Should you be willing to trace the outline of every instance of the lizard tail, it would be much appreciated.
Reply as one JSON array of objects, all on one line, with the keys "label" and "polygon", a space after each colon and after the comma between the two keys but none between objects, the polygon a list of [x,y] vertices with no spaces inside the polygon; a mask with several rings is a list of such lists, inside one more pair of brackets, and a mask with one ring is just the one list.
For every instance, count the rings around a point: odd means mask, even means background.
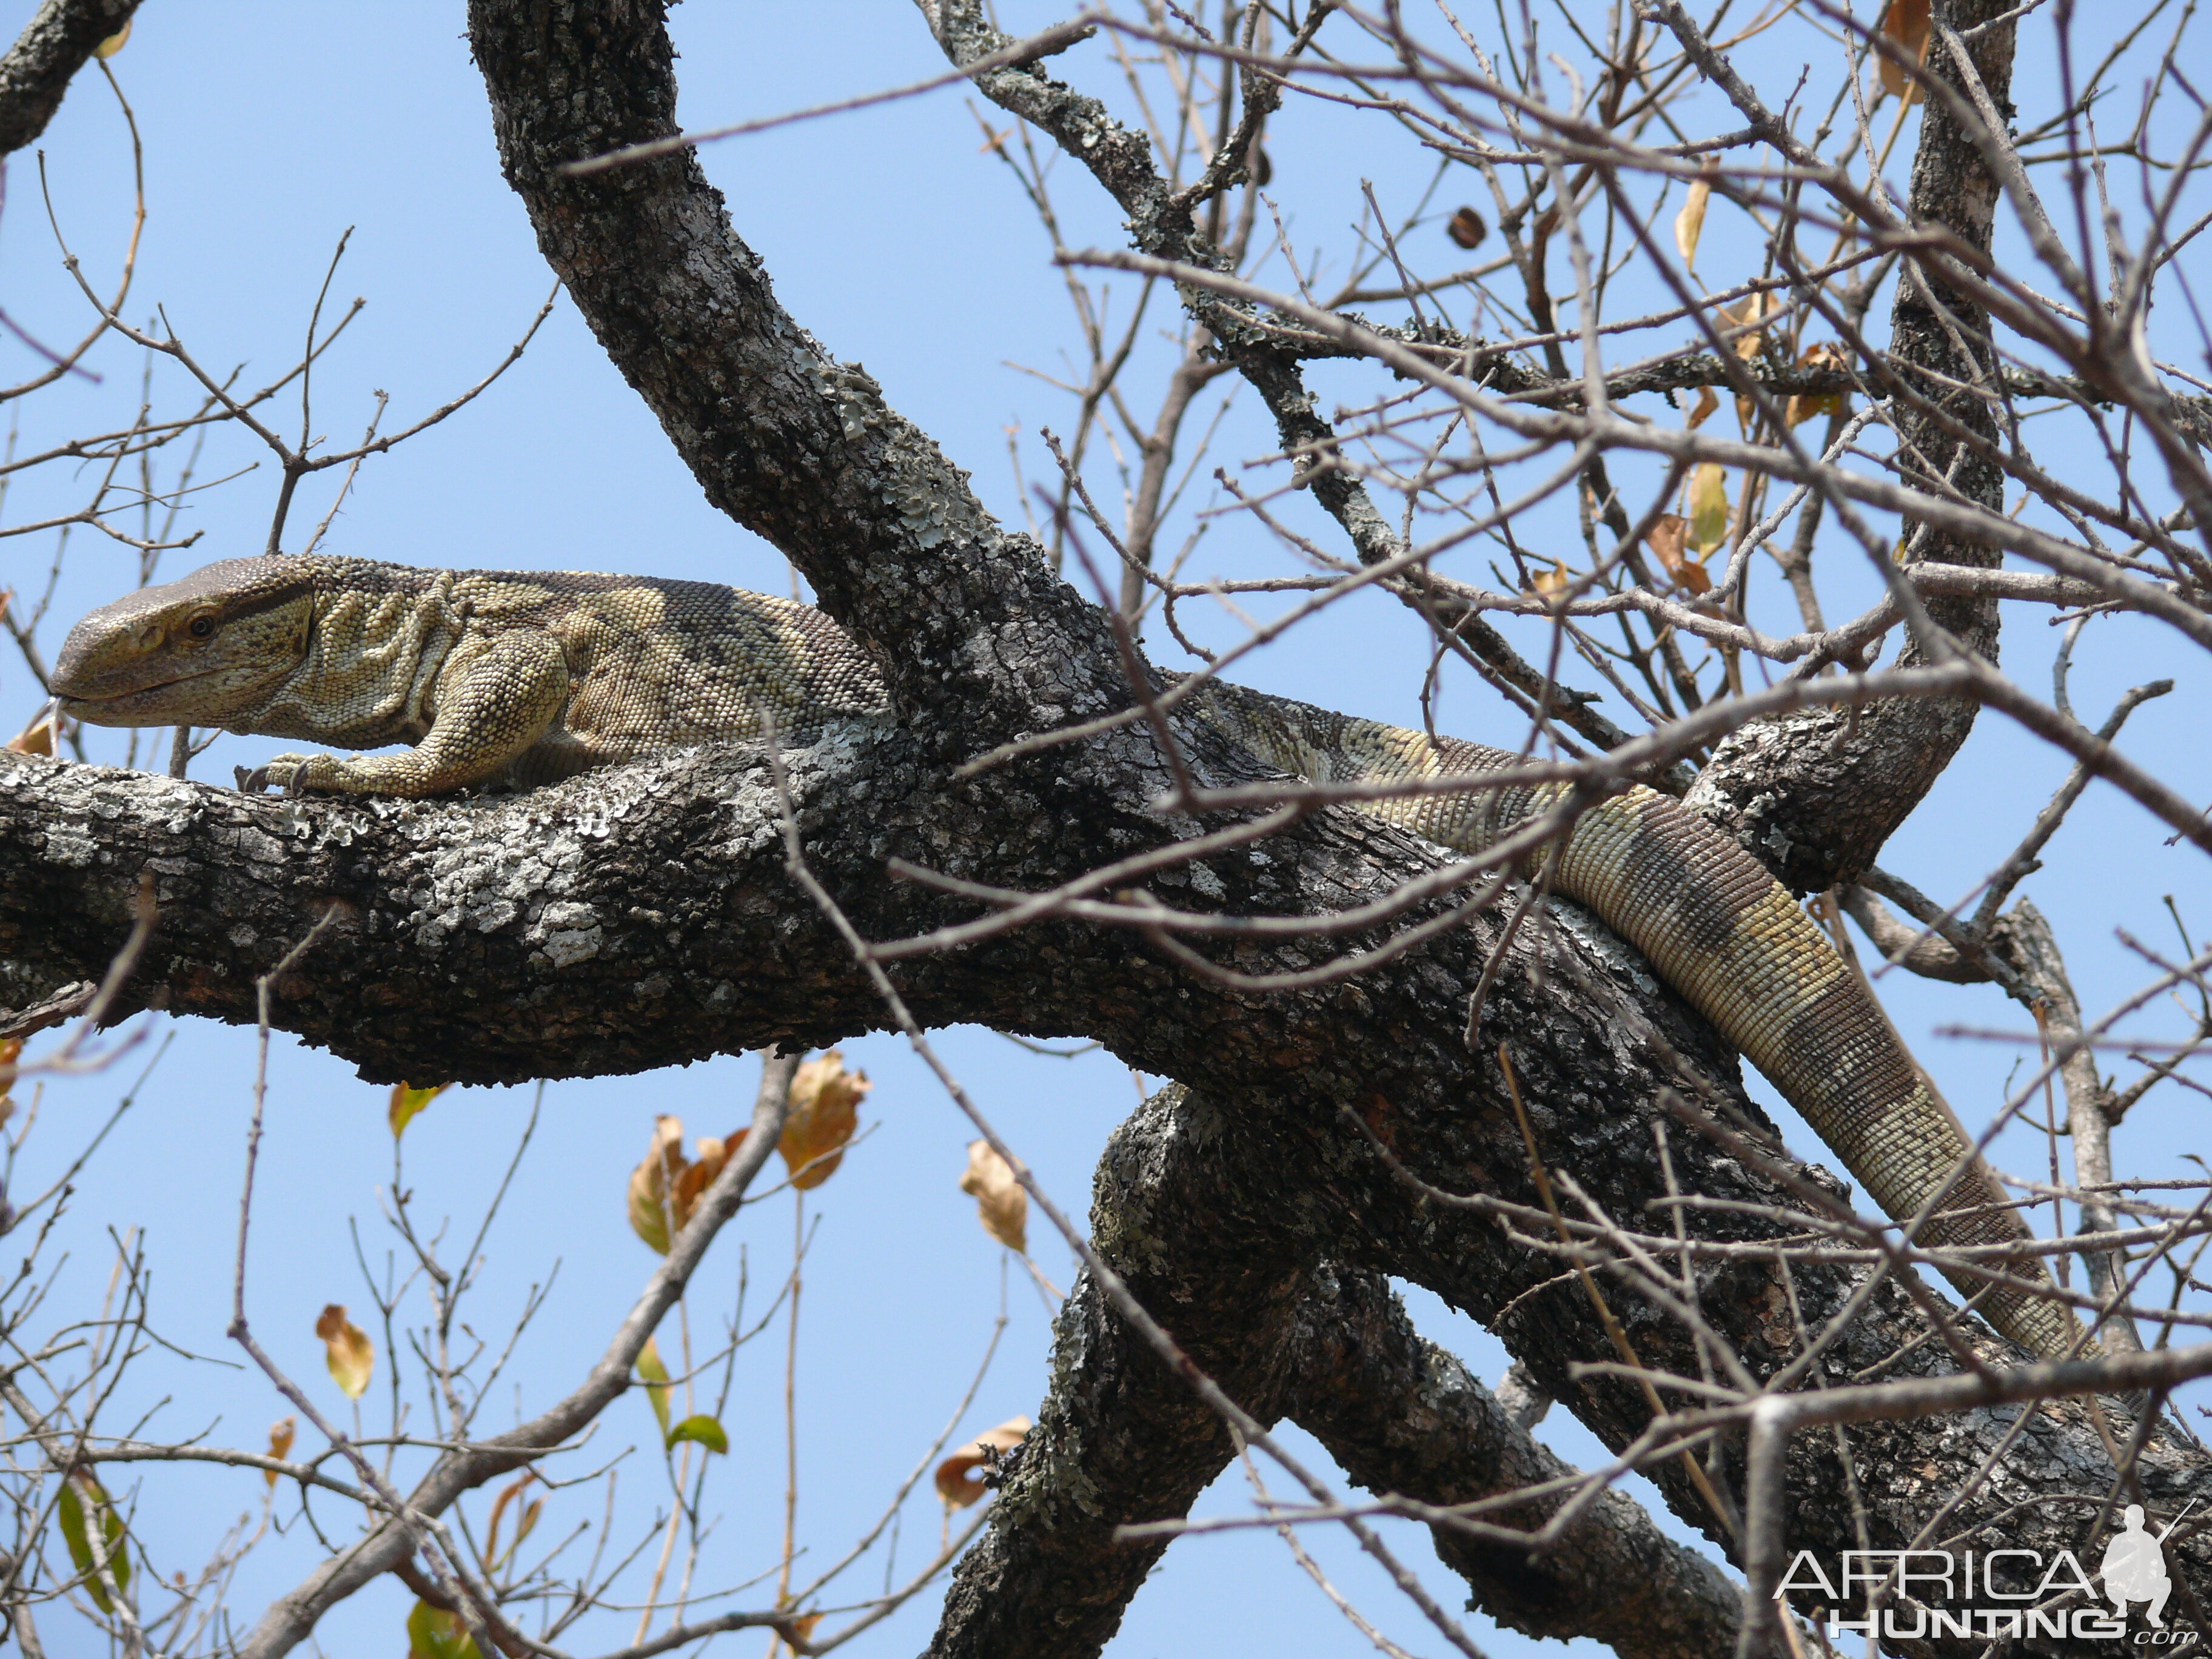
[{"label": "lizard tail", "polygon": [[[1585,811],[1559,851],[1554,884],[1623,936],[1790,1100],[1889,1218],[1904,1223],[1929,1209],[1913,1237],[1921,1247],[2025,1246],[2032,1237],[1953,1113],[1921,1074],[1876,1000],[1790,896],[1740,845],[1669,799],[1640,786]],[[1518,759],[1502,751],[1349,717],[1212,682],[1194,700],[1200,714],[1273,766],[1316,781],[1406,781],[1493,771]],[[1480,852],[1559,805],[1568,786],[1543,784],[1364,802],[1362,809],[1460,851]],[[2057,1298],[2042,1260],[2024,1249],[1982,1261],[2017,1284],[1996,1285],[1968,1272],[1948,1275],[2003,1334],[2039,1358],[2062,1358],[2081,1351],[2081,1325]]]}]

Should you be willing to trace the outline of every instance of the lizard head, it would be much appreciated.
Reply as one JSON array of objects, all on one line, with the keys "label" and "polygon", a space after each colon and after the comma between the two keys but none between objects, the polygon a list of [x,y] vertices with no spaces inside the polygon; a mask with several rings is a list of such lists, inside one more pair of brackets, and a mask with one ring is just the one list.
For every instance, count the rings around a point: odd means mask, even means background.
[{"label": "lizard head", "polygon": [[118,726],[189,724],[216,726],[260,702],[303,661],[307,653],[313,619],[311,580],[301,562],[281,557],[251,557],[213,563],[176,582],[141,589],[88,615],[70,631],[51,681],[64,713],[89,724]]}]

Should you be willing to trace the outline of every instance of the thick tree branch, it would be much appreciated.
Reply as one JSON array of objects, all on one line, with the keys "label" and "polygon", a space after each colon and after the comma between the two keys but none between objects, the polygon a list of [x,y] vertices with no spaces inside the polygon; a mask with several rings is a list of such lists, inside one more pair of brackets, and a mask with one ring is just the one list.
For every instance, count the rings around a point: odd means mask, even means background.
[{"label": "thick tree branch", "polygon": [[[668,48],[654,5],[538,8],[477,0],[471,20],[509,171],[578,303],[716,501],[793,552],[836,613],[884,660],[900,704],[896,726],[855,727],[790,759],[808,863],[866,935],[884,939],[966,916],[959,902],[885,877],[890,856],[994,885],[1038,890],[1205,829],[1152,811],[1170,772],[1146,732],[1127,727],[953,782],[946,757],[1128,699],[1103,617],[991,525],[938,452],[791,323],[687,157],[565,180],[558,161],[673,129]],[[1097,1036],[1135,1066],[1184,1080],[1209,1101],[1230,1212],[1269,1217],[1280,1259],[1406,1276],[1498,1329],[1540,1384],[1616,1447],[1633,1441],[1652,1416],[1639,1384],[1582,1367],[1618,1363],[1609,1334],[1539,1236],[1519,1231],[1536,1196],[1496,1055],[1509,1051],[1541,1158],[1620,1226],[1664,1231],[1677,1213],[1696,1259],[1683,1271],[1711,1338],[1770,1377],[1864,1287],[1864,1267],[1812,1252],[1778,1264],[1794,1194],[1675,1120],[1669,1097],[1763,1129],[1711,1034],[1572,906],[1540,908],[1489,986],[1476,1055],[1461,1029],[1499,929],[1482,916],[1352,981],[1255,995],[1181,973],[1129,931],[1059,921],[900,966],[902,989],[921,1019]],[[153,870],[163,916],[133,993],[183,1012],[250,1018],[252,983],[336,897],[348,907],[338,933],[279,988],[276,1021],[388,1078],[491,1080],[639,1069],[781,1040],[818,1045],[881,1023],[867,986],[782,872],[775,797],[758,756],[739,750],[654,758],[515,798],[408,804],[274,800],[19,757],[0,759],[0,999],[17,1006],[100,972],[124,933],[140,871]],[[1840,1427],[1864,1510],[1862,1538],[1836,1438],[1799,1435],[1783,1471],[1795,1540],[1821,1550],[1912,1541],[1942,1492],[1967,1492],[1948,1524],[2029,1549],[2076,1543],[2082,1497],[2112,1482],[2107,1446],[2078,1401],[2023,1418],[2001,1480],[1977,1479],[2020,1413],[1992,1405],[1937,1423]],[[1438,850],[1345,810],[1205,860],[1206,879],[1157,878],[1165,897],[1198,909],[1311,916],[1375,900],[1440,864]],[[1893,1281],[1876,1288],[1821,1360],[1824,1378],[1940,1376],[1952,1362],[1917,1306]],[[1602,1262],[1596,1278],[1643,1364],[1693,1377],[1708,1355],[1664,1301]],[[2212,1489],[2196,1454],[2154,1441],[2136,1474],[2160,1505]],[[1308,967],[1311,940],[1226,946],[1246,974]],[[1671,1457],[1651,1469],[1680,1513],[1718,1525]],[[1249,778],[1250,763],[1192,734],[1200,781]],[[1679,1209],[1653,1149],[1665,1133],[1679,1188],[1707,1202]],[[2212,1544],[2170,1543],[2176,1571],[2203,1572]],[[1456,1206],[1409,1183],[1403,1170],[1482,1203]]]},{"label": "thick tree branch", "polygon": [[46,0],[9,51],[0,60],[0,156],[21,149],[40,137],[63,101],[70,82],[100,44],[127,27],[141,0]]},{"label": "thick tree branch", "polygon": [[[1358,1485],[1443,1508],[1570,1475],[1455,1358],[1420,1338],[1379,1273],[1281,1257],[1279,1213],[1245,1209],[1263,1190],[1225,1178],[1214,1106],[1174,1086],[1157,1096],[1114,1135],[1099,1166],[1092,1215],[1094,1244],[1238,1404],[1268,1423],[1286,1415],[1317,1435]],[[1117,1542],[1117,1525],[1177,1519],[1233,1456],[1230,1435],[1115,1315],[1085,1274],[1059,1319],[1052,1389],[1030,1437],[1012,1461],[988,1534],[960,1565],[932,1655],[1035,1658],[1096,1653],[1166,1546],[1164,1539]],[[1514,1629],[1558,1638],[1593,1636],[1634,1659],[1703,1659],[1733,1644],[1739,1591],[1698,1553],[1667,1540],[1633,1501],[1609,1494],[1540,1553],[1434,1526],[1439,1556],[1469,1583],[1477,1606]],[[1565,1501],[1559,1493],[1485,1518],[1494,1526],[1534,1528]]]},{"label": "thick tree branch", "polygon": [[[338,933],[277,990],[276,1022],[364,1062],[380,1077],[439,1078],[464,1054],[475,1080],[634,1069],[785,1038],[819,1044],[870,1028],[882,1017],[842,951],[783,877],[766,766],[743,750],[648,760],[513,799],[378,806],[276,800],[31,757],[0,757],[0,946],[14,1001],[97,971],[124,934],[139,870],[154,869],[163,915],[132,993],[189,1012],[250,1018],[252,981],[337,896],[349,907]],[[900,968],[908,1000],[930,1022],[976,1020],[1041,1035],[1093,1034],[1145,1070],[1192,1079],[1218,1104],[1214,1151],[1237,1209],[1278,1215],[1280,1251],[1412,1278],[1499,1330],[1542,1386],[1616,1445],[1640,1433],[1650,1413],[1638,1388],[1574,1370],[1616,1356],[1581,1294],[1497,1216],[1438,1206],[1384,1163],[1341,1114],[1356,1108],[1407,1166],[1452,1189],[1535,1202],[1494,1060],[1470,1060],[1458,1026],[1497,930],[1487,917],[1349,983],[1250,996],[1171,970],[1127,933],[1052,923]],[[1486,1000],[1483,1043],[1509,1042],[1544,1157],[1612,1214],[1640,1224],[1667,1196],[1650,1147],[1664,1127],[1681,1187],[1726,1206],[1684,1213],[1692,1241],[1777,1237],[1793,1197],[1674,1122],[1662,1099],[1673,1088],[1757,1122],[1709,1036],[1620,946],[1569,907],[1553,907],[1510,955]],[[947,918],[936,896],[883,878],[889,853],[1037,888],[1167,828],[1140,811],[1167,781],[1157,757],[1130,734],[954,787],[904,734],[864,731],[789,757],[811,862],[872,937],[895,936]],[[1244,912],[1345,908],[1435,865],[1437,853],[1353,812],[1325,812],[1267,842],[1263,865],[1239,848],[1206,861],[1224,905]],[[1814,1328],[1850,1300],[1861,1270],[1799,1259],[1785,1281],[1765,1250],[1700,1261],[1700,1310],[1715,1333],[1763,1375],[1795,1352],[1794,1305]],[[1909,1540],[1926,1516],[1925,1492],[1964,1486],[2005,1430],[2005,1412],[1941,1425],[1867,1425],[1848,1431],[1876,1544]],[[2004,1481],[1978,1501],[2078,1495],[2110,1479],[2105,1445],[2078,1405],[2039,1411]],[[1832,1349],[1830,1374],[1938,1375],[1949,1363],[1901,1289],[1889,1285]],[[1832,1443],[1806,1435],[1791,1449],[1792,1523],[1808,1547],[1857,1547]],[[1677,1320],[1611,1277],[1607,1294],[1646,1364],[1696,1376],[1698,1354]],[[2194,1455],[2154,1442],[2140,1474],[2160,1503],[2212,1487]],[[2004,1534],[2025,1548],[2074,1524],[2057,1504]],[[1291,943],[1235,954],[1245,971],[1284,970],[1308,959]],[[1713,1523],[1671,1461],[1652,1471],[1686,1516]]]},{"label": "thick tree branch", "polygon": [[[1420,1336],[1382,1275],[1324,1267],[1299,1308],[1288,1414],[1318,1437],[1358,1486],[1443,1508],[1563,1480],[1574,1474],[1453,1356]],[[1666,1537],[1635,1501],[1613,1490],[1600,1498],[1541,1552],[1472,1538],[1445,1523],[1431,1527],[1439,1558],[1468,1582],[1475,1604],[1504,1626],[1555,1640],[1589,1637],[1629,1659],[1704,1659],[1731,1648],[1741,1607],[1739,1588],[1705,1556]],[[1566,1494],[1558,1492],[1482,1516],[1488,1524],[1534,1530],[1564,1507]]]},{"label": "thick tree branch", "polygon": [[[1735,836],[1795,891],[1819,891],[1857,877],[1947,768],[1972,729],[1977,706],[1965,700],[1891,699],[1857,711],[1822,710],[1746,727],[1723,743],[1685,800]],[[1966,438],[1996,442],[1995,405],[2002,379],[1986,312],[1975,299],[1944,278],[1942,261],[1907,255],[1893,303],[1887,367],[1920,398],[1895,398],[1901,474],[1909,483],[1993,511],[2002,511],[2003,473]],[[1984,255],[1990,248],[1999,187],[1984,155],[1943,99],[1926,101],[1906,210],[1914,226],[1936,226]],[[2009,93],[2015,24],[1991,22],[2010,9],[2004,0],[1936,0],[1936,11],[1947,26],[1975,40],[1973,72],[1999,106]],[[1908,639],[1899,665],[1918,665],[1956,648],[1996,660],[2000,610],[1992,597],[1931,599],[1927,612],[1942,640]],[[1997,550],[1907,519],[1900,544],[1904,559],[1987,567],[2002,562]],[[1955,85],[1963,74],[1948,44],[1931,48],[1926,71]]]},{"label": "thick tree branch", "polygon": [[469,38],[489,91],[502,167],[529,213],[544,252],[619,369],[653,410],[711,501],[785,551],[813,585],[823,606],[874,654],[902,712],[958,714],[933,730],[945,741],[985,747],[1007,734],[1116,707],[1127,697],[1103,617],[1056,579],[1033,542],[1002,532],[933,441],[895,412],[863,368],[838,363],[776,302],[767,272],[730,224],[722,201],[690,150],[577,178],[564,164],[677,133],[673,53],[657,6],[644,0],[599,8],[472,0]]}]

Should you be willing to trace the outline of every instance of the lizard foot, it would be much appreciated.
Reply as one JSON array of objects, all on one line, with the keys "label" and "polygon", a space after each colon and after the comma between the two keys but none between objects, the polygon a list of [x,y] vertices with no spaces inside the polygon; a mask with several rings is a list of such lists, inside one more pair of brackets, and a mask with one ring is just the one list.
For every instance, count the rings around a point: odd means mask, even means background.
[{"label": "lizard foot", "polygon": [[288,796],[299,796],[307,789],[314,761],[328,757],[280,755],[253,769],[234,768],[237,787],[242,793],[259,794],[274,784]]}]

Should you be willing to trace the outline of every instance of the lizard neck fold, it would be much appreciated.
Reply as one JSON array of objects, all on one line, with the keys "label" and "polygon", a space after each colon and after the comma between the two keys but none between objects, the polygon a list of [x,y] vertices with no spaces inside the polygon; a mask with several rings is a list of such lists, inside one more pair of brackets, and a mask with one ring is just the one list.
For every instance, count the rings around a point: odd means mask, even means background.
[{"label": "lizard neck fold", "polygon": [[299,667],[236,727],[263,734],[358,748],[418,741],[428,731],[435,714],[439,672],[466,633],[471,607],[454,595],[455,574],[348,561],[317,575],[309,647]]}]

